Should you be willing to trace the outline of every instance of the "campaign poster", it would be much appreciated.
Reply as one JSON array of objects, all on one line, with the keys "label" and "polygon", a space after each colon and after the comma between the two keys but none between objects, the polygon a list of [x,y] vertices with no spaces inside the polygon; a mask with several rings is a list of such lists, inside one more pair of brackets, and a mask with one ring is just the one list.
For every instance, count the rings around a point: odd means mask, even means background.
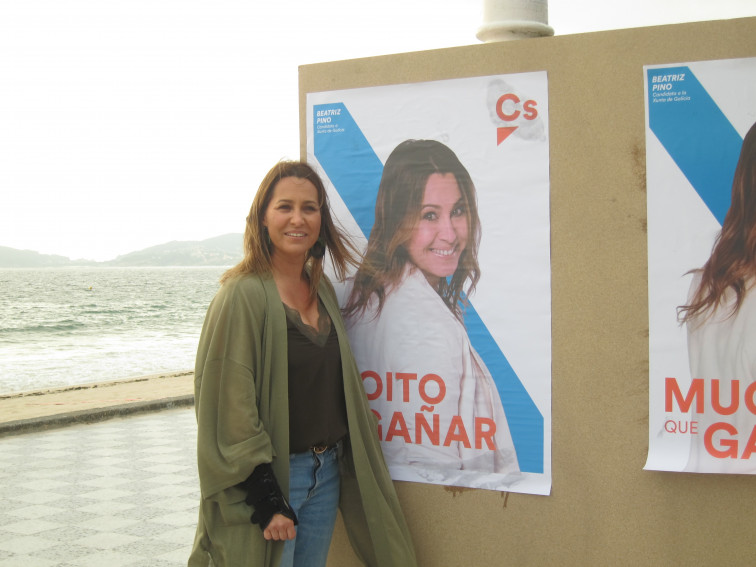
[{"label": "campaign poster", "polygon": [[753,292],[756,267],[756,58],[748,58],[645,66],[649,320],[649,451],[645,469],[683,472],[756,474],[756,297]]},{"label": "campaign poster", "polygon": [[386,460],[394,480],[547,495],[551,486],[551,332],[548,97],[545,71],[311,93],[307,95],[307,159],[324,175],[335,216],[364,254],[362,263],[346,281],[335,283],[355,356],[377,424]]}]

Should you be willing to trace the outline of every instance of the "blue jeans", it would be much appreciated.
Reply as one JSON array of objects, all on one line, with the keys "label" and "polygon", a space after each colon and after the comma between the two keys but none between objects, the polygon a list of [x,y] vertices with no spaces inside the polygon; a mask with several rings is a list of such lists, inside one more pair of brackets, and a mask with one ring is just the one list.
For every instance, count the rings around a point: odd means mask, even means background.
[{"label": "blue jeans", "polygon": [[311,451],[290,455],[290,488],[289,501],[297,516],[298,522],[295,539],[286,541],[280,567],[325,567],[338,509],[340,482],[338,459],[338,448],[334,447],[321,454],[316,454]]}]

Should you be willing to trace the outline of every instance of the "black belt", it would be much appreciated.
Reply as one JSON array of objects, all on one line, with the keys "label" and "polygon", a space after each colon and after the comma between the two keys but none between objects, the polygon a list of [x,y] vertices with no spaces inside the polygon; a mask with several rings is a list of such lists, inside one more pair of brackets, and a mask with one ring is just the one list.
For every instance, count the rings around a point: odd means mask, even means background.
[{"label": "black belt", "polygon": [[309,448],[310,451],[316,454],[321,454],[331,449],[337,448],[341,442],[341,440],[331,444],[330,445],[326,444],[318,444],[314,445]]}]

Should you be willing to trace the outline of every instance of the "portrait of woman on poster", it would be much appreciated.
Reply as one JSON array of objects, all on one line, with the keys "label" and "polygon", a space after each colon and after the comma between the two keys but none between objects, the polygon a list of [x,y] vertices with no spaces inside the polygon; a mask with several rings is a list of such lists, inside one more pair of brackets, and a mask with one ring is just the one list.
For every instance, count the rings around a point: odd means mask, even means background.
[{"label": "portrait of woman on poster", "polygon": [[[474,183],[452,149],[435,140],[408,140],[399,144],[386,159],[375,207],[375,219],[362,263],[345,293],[347,297],[343,310],[359,370],[373,372],[387,382],[371,405],[381,417],[384,453],[392,472],[398,464],[411,466],[425,481],[452,483],[462,470],[483,473],[519,473],[517,457],[498,390],[487,367],[472,346],[463,321],[463,296],[472,292],[480,276],[477,254],[481,232]],[[493,444],[482,443],[478,448],[474,439],[476,418],[495,422]],[[460,416],[470,441],[443,442],[454,416]],[[430,423],[439,416],[440,438],[433,443],[415,422],[419,413]],[[405,417],[407,430],[392,436],[388,426],[396,411]],[[444,389],[433,381],[426,383],[426,400],[419,395],[418,384],[428,374],[440,377]],[[411,384],[394,380],[393,393],[388,393],[390,379],[404,373],[417,377]],[[426,435],[422,443],[417,443],[416,434]],[[429,407],[428,396],[436,402]]]},{"label": "portrait of woman on poster", "polygon": [[351,349],[333,288],[323,273],[323,259],[327,251],[335,274],[343,276],[347,265],[357,263],[353,248],[332,219],[324,185],[314,169],[302,162],[280,162],[269,171],[259,187],[246,220],[243,260],[221,277],[222,284],[208,310],[199,343],[195,371],[195,409],[198,423],[197,455],[201,497],[196,537],[189,561],[189,567],[325,567],[338,508],[357,557],[368,566],[416,565],[412,542],[380,446],[375,423]]},{"label": "portrait of woman on poster", "polygon": [[[689,364],[692,378],[717,379],[721,381],[722,403],[727,405],[730,398],[730,381],[738,380],[741,398],[746,388],[756,379],[756,296],[753,292],[756,284],[756,123],[745,136],[733,178],[731,203],[708,260],[702,268],[694,270],[687,304],[678,308],[678,319],[687,327]],[[699,419],[699,431],[702,438],[706,428],[713,422],[728,422],[735,426],[745,442],[756,422],[756,418],[743,407],[735,416],[716,415],[709,408]],[[703,458],[715,465],[723,461],[708,457],[704,448],[695,446],[688,466],[699,464]],[[745,472],[756,472],[756,456],[744,462],[726,459],[728,468],[736,467]]]}]

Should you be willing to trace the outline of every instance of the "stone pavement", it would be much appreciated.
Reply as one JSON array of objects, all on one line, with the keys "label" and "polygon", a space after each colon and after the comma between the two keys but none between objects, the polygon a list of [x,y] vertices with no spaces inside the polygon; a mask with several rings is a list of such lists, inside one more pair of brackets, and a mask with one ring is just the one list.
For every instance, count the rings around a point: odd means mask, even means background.
[{"label": "stone pavement", "polygon": [[136,413],[114,411],[100,417],[109,419],[94,422],[79,412],[60,423],[42,424],[49,429],[33,428],[33,420],[20,429],[0,437],[0,567],[121,567],[156,567],[185,566],[191,547],[198,513],[199,489],[196,465],[196,423],[193,408],[185,404],[178,408]]}]

